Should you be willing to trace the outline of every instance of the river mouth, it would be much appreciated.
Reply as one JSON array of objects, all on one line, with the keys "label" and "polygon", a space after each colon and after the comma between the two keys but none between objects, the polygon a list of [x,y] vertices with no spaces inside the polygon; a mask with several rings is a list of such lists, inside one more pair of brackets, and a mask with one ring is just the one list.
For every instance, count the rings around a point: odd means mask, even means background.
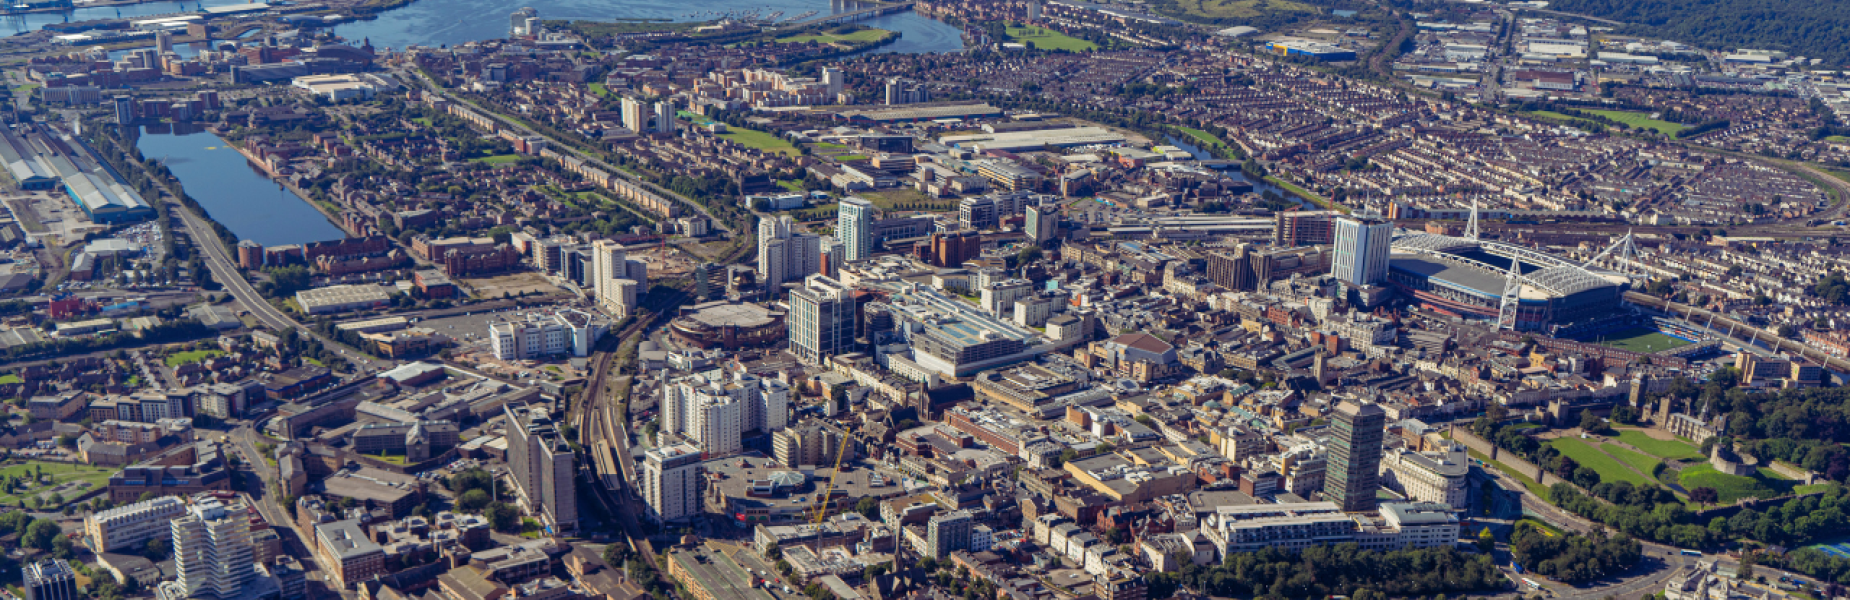
[{"label": "river mouth", "polygon": [[223,225],[242,240],[250,240],[266,247],[343,239],[347,235],[306,200],[263,174],[232,146],[211,132],[190,124],[144,125],[136,146],[146,158],[163,162],[180,182],[186,194],[199,203],[211,219]]}]

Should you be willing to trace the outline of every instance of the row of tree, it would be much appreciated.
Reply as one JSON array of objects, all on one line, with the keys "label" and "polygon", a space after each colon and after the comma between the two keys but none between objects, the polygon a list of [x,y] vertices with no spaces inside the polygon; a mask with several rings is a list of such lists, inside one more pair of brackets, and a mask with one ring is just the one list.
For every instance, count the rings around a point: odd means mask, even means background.
[{"label": "row of tree", "polygon": [[1509,584],[1487,555],[1466,553],[1451,547],[1383,551],[1363,550],[1352,542],[1329,547],[1309,547],[1297,553],[1268,547],[1257,552],[1233,554],[1221,565],[1203,566],[1191,564],[1174,573],[1153,572],[1145,575],[1150,599],[1169,598],[1181,586],[1212,596],[1327,597],[1332,594],[1355,596],[1363,592],[1400,596],[1484,592],[1505,589]]}]

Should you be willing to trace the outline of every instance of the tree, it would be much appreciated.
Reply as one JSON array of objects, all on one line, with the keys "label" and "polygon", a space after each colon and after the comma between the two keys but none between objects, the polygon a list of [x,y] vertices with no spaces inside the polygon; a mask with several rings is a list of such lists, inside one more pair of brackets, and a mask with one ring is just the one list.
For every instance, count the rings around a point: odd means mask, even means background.
[{"label": "tree", "polygon": [[150,560],[157,562],[164,560],[169,556],[170,550],[167,540],[156,539],[149,542],[143,549],[143,555]]},{"label": "tree", "polygon": [[519,515],[517,510],[507,504],[496,502],[488,506],[482,514],[487,518],[494,529],[505,532],[513,532],[519,529]]},{"label": "tree", "polygon": [[53,550],[53,540],[60,535],[61,531],[58,525],[49,519],[34,519],[25,529],[20,541],[22,546],[48,551]]},{"label": "tree", "polygon": [[457,497],[456,505],[459,509],[467,512],[479,514],[481,510],[494,501],[485,490],[479,489],[471,489]]},{"label": "tree", "polygon": [[880,506],[878,501],[869,495],[859,500],[853,510],[870,520],[876,521],[880,520]]},{"label": "tree", "polygon": [[1583,410],[1580,416],[1579,425],[1582,431],[1592,434],[1599,434],[1607,432],[1608,429],[1604,419],[1595,414],[1590,410]]},{"label": "tree", "polygon": [[1709,487],[1697,487],[1689,490],[1689,494],[1690,500],[1707,506],[1717,503],[1719,499],[1719,495],[1716,489]]},{"label": "tree", "polygon": [[1484,527],[1478,535],[1477,545],[1481,552],[1488,554],[1492,553],[1495,548],[1495,537],[1488,527]]}]

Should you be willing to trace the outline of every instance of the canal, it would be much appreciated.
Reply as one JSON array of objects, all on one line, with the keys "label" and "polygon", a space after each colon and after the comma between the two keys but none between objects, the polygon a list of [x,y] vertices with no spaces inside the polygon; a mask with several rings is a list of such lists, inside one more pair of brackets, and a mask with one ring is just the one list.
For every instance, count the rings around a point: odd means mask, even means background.
[{"label": "canal", "polygon": [[211,132],[189,126],[151,125],[143,128],[136,146],[146,158],[163,161],[183,185],[185,192],[199,203],[214,221],[221,223],[240,238],[269,246],[342,239],[346,235],[307,201],[261,173],[235,149]]}]

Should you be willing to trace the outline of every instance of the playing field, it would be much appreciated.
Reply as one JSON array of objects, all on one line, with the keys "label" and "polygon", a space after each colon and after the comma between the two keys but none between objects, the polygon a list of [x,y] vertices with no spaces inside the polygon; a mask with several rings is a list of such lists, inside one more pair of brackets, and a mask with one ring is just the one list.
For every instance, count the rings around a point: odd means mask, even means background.
[{"label": "playing field", "polygon": [[1582,466],[1591,468],[1598,472],[1602,481],[1609,482],[1626,481],[1636,485],[1648,484],[1650,480],[1626,467],[1616,460],[1577,438],[1561,438],[1547,442],[1553,447]]},{"label": "playing field", "polygon": [[1667,135],[1673,135],[1688,127],[1681,124],[1650,118],[1648,114],[1635,112],[1602,110],[1587,110],[1586,112],[1599,115],[1627,125],[1634,128],[1651,129]]},{"label": "playing field", "polygon": [[1592,340],[1604,346],[1641,353],[1652,353],[1687,345],[1691,342],[1652,330],[1643,328],[1633,328],[1606,334]]},{"label": "playing field", "polygon": [[1602,444],[1601,448],[1611,455],[1618,458],[1625,463],[1645,476],[1653,476],[1661,461],[1648,455],[1626,449],[1613,444]]},{"label": "playing field", "polygon": [[52,483],[16,486],[11,494],[0,493],[0,505],[18,506],[20,501],[35,495],[48,499],[55,492],[69,502],[93,490],[103,487],[116,469],[59,463],[35,461],[8,461],[5,467],[0,467],[0,476],[29,480],[37,473],[41,472],[51,479]]},{"label": "playing field", "polygon": [[1044,50],[1090,51],[1097,49],[1097,45],[1089,41],[1071,37],[1057,31],[1035,26],[1027,27],[1008,27],[1006,31],[1008,36],[1015,42],[1032,42],[1035,49]]},{"label": "playing field", "polygon": [[871,28],[861,30],[846,34],[820,33],[787,37],[777,39],[781,43],[814,42],[826,43],[849,42],[880,42],[895,33],[891,31]]},{"label": "playing field", "polygon": [[772,134],[766,132],[742,128],[729,128],[727,132],[717,136],[751,148],[794,156],[798,154],[797,149],[789,142]]}]

